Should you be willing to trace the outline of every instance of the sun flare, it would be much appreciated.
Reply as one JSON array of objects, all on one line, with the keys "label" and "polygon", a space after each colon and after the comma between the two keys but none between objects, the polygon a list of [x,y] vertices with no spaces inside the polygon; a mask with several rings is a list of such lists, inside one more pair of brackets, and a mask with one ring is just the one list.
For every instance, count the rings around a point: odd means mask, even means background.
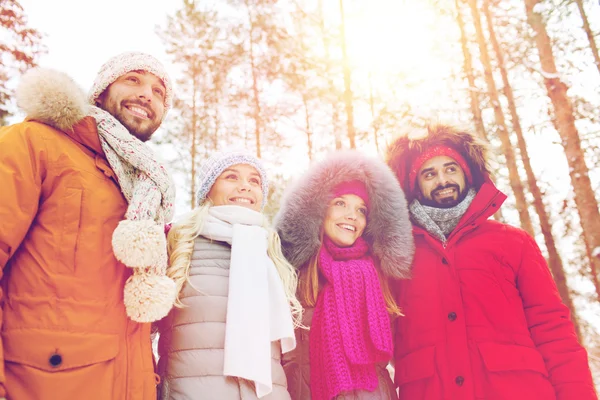
[{"label": "sun flare", "polygon": [[436,65],[435,47],[440,38],[436,38],[437,29],[432,29],[432,22],[439,19],[436,11],[427,1],[407,0],[371,0],[356,7],[346,7],[346,31],[349,60],[355,68],[366,69],[374,73],[391,73],[420,71],[422,73]]}]

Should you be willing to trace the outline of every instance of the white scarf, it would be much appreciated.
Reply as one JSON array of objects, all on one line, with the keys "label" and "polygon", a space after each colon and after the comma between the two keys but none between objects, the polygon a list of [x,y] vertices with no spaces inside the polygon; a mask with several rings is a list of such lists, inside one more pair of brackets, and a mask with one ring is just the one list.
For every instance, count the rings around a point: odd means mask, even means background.
[{"label": "white scarf", "polygon": [[268,242],[268,231],[262,227],[263,214],[241,206],[227,205],[211,207],[205,220],[200,234],[209,239],[231,243],[231,257],[229,279],[229,290],[225,332],[224,361],[224,375],[238,377],[255,382],[256,395],[260,398],[272,392],[271,353],[271,342],[280,340],[283,354],[293,350],[296,346],[291,310],[281,280],[274,264],[267,254]]}]

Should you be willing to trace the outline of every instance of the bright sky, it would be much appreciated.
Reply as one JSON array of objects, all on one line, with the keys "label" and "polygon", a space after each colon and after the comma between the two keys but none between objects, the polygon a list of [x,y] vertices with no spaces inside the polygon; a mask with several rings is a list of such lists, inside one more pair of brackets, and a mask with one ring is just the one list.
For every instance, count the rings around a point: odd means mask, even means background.
[{"label": "bright sky", "polygon": [[169,66],[161,41],[155,33],[155,25],[165,23],[167,14],[173,14],[180,5],[180,1],[116,0],[88,1],[59,0],[19,0],[29,21],[29,25],[45,34],[44,41],[49,51],[40,61],[41,66],[54,68],[68,73],[87,91],[91,85],[101,65],[114,55],[127,51],[142,51],[153,55]]}]

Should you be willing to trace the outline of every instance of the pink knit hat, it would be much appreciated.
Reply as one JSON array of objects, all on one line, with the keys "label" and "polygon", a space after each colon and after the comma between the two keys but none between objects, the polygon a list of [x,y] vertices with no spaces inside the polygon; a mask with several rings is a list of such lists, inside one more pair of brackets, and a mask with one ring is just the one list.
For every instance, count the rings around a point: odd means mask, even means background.
[{"label": "pink knit hat", "polygon": [[334,197],[339,197],[346,194],[352,194],[357,196],[361,198],[365,203],[368,208],[370,207],[369,197],[367,189],[365,185],[362,181],[357,180],[353,180],[344,182],[335,187],[333,194],[334,194]]},{"label": "pink knit hat", "polygon": [[410,193],[414,192],[416,184],[418,172],[426,161],[437,156],[447,156],[455,160],[463,170],[467,186],[469,186],[473,181],[471,171],[468,164],[464,158],[459,152],[448,146],[442,145],[438,145],[429,148],[419,155],[413,162],[409,175],[409,187]]}]

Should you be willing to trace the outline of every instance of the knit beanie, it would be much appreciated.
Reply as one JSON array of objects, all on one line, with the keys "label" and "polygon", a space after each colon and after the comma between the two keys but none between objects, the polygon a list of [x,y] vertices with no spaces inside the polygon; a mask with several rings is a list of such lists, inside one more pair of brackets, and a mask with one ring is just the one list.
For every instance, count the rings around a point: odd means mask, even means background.
[{"label": "knit beanie", "polygon": [[365,185],[362,181],[357,180],[353,180],[344,182],[336,186],[333,193],[335,197],[339,197],[346,194],[351,194],[355,195],[359,197],[364,201],[368,209],[370,205],[369,197],[367,189]]},{"label": "knit beanie", "polygon": [[261,207],[262,209],[266,204],[269,191],[269,185],[267,175],[261,161],[256,157],[249,153],[242,150],[233,150],[214,153],[213,155],[203,162],[200,168],[199,175],[200,179],[199,186],[197,193],[197,201],[200,206],[205,200],[214,183],[224,170],[234,165],[241,164],[249,165],[255,168],[261,177],[261,188],[263,196]]},{"label": "knit beanie", "polygon": [[98,97],[116,80],[121,76],[132,71],[141,70],[149,72],[161,79],[166,89],[164,101],[165,111],[163,117],[166,115],[171,106],[172,98],[173,94],[171,81],[163,65],[154,56],[139,52],[126,52],[110,58],[101,68],[88,95],[88,102],[93,105]]},{"label": "knit beanie", "polygon": [[414,193],[417,179],[417,175],[423,164],[430,159],[437,156],[446,156],[455,160],[461,167],[465,175],[465,179],[467,187],[473,183],[471,170],[464,157],[457,151],[449,146],[441,145],[437,145],[427,149],[422,153],[413,161],[411,169],[409,173],[409,187],[410,193]]}]

